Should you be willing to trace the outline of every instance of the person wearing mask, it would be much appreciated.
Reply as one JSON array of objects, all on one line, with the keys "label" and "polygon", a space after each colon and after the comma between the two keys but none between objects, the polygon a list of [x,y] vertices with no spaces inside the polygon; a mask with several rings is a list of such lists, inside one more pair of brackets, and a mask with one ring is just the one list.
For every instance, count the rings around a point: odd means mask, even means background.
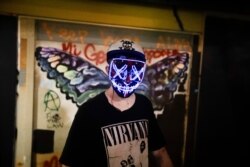
[{"label": "person wearing mask", "polygon": [[97,167],[118,167],[122,166],[145,167],[149,167],[149,157],[151,153],[160,167],[174,167],[166,149],[164,137],[158,125],[151,102],[146,96],[136,93],[135,90],[139,86],[143,79],[146,68],[146,59],[142,48],[139,44],[128,39],[120,39],[110,45],[107,54],[107,72],[111,85],[108,89],[97,95],[80,106],[74,118],[62,153],[59,160],[63,166],[76,167],[82,167],[86,166]]}]

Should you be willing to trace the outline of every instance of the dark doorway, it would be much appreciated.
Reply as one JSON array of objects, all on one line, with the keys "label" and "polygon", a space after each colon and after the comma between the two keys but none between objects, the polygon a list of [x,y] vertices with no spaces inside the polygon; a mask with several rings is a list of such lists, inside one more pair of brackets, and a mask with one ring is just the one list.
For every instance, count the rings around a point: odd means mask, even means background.
[{"label": "dark doorway", "polygon": [[205,21],[205,29],[204,50],[202,64],[202,69],[200,93],[200,99],[198,123],[196,155],[196,167],[208,167],[235,166],[240,167],[247,163],[247,151],[249,155],[249,135],[247,114],[249,101],[250,85],[250,51],[250,21],[235,19],[222,18],[213,16],[208,16]]},{"label": "dark doorway", "polygon": [[1,147],[0,156],[0,167],[10,167],[14,166],[14,155],[16,133],[15,128],[15,117],[16,99],[17,93],[16,95],[17,77],[17,18],[12,16],[8,16],[0,15],[0,38],[1,36],[0,45],[0,72],[1,80],[0,84],[1,92],[0,107],[1,105],[0,114],[0,149]]}]

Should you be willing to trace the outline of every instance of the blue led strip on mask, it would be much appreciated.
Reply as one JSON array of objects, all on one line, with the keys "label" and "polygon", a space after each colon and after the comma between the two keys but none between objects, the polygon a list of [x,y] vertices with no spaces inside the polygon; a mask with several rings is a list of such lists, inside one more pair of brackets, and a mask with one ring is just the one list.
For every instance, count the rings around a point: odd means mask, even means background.
[{"label": "blue led strip on mask", "polygon": [[144,76],[146,65],[146,63],[142,61],[132,59],[120,58],[115,58],[110,62],[109,73],[109,79],[111,80],[113,88],[118,95],[125,98],[130,96],[139,85],[142,81]]}]

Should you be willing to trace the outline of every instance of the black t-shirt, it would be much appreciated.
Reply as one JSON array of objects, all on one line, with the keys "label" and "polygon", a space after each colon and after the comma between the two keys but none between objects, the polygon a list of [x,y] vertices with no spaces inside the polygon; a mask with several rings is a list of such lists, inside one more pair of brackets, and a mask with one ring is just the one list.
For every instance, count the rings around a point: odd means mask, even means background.
[{"label": "black t-shirt", "polygon": [[148,167],[148,151],[153,151],[165,146],[164,138],[161,132],[154,115],[152,105],[148,98],[140,94],[136,94],[136,99],[134,105],[130,108],[122,112],[118,110],[109,103],[106,96],[103,92],[85,103],[79,108],[72,123],[64,149],[60,158],[60,163],[73,167],[83,167],[87,166],[96,167],[116,167],[129,166]]}]

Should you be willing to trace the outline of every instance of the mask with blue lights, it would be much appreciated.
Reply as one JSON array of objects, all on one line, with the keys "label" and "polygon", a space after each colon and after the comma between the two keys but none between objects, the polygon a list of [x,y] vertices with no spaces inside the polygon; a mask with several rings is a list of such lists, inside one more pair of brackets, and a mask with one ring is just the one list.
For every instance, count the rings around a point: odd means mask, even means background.
[{"label": "mask with blue lights", "polygon": [[110,63],[109,70],[109,78],[112,84],[112,86],[117,95],[121,97],[126,98],[130,96],[140,84],[142,81],[144,76],[146,65],[147,64],[143,61],[133,59],[121,58],[113,58]]}]

